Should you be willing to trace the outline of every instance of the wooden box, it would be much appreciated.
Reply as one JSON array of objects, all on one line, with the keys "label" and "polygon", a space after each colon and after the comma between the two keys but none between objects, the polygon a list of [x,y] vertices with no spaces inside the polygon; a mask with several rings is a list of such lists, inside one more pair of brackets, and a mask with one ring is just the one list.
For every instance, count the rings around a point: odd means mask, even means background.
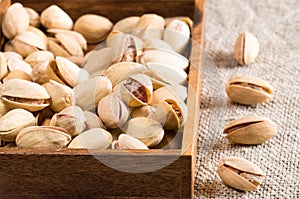
[{"label": "wooden box", "polygon": [[[33,8],[39,12],[52,4],[58,5],[68,12],[74,20],[83,14],[90,13],[100,14],[107,17],[114,22],[124,17],[135,15],[139,16],[145,13],[155,13],[164,17],[187,16],[194,20],[193,39],[198,43],[192,45],[191,64],[189,71],[189,88],[187,104],[189,109],[188,120],[179,138],[181,143],[181,148],[153,149],[148,151],[96,150],[85,150],[63,149],[57,150],[35,149],[0,148],[0,198],[193,198],[194,184],[195,163],[197,148],[198,120],[201,83],[201,49],[203,42],[204,0],[125,0],[15,0],[26,6]],[[116,165],[116,168],[111,168],[111,165]],[[135,172],[126,172],[128,169]]]}]

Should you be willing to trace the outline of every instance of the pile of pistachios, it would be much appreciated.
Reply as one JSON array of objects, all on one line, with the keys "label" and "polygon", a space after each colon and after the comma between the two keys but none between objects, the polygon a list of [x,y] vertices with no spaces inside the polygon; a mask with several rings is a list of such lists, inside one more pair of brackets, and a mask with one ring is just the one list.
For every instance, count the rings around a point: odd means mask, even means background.
[{"label": "pile of pistachios", "polygon": [[[169,131],[176,132],[183,127],[187,119],[187,108],[185,103],[187,96],[187,69],[189,65],[189,61],[186,56],[191,35],[192,20],[182,17],[165,19],[155,14],[146,14],[140,17],[135,16],[122,19],[115,24],[105,17],[93,14],[87,14],[80,17],[74,22],[66,11],[55,5],[50,6],[39,14],[33,9],[24,7],[19,3],[13,3],[4,13],[2,24],[2,31],[4,36],[2,40],[4,51],[0,53],[0,78],[1,82],[0,119],[0,138],[4,147],[80,148],[89,149],[146,149],[157,146],[164,138]],[[87,51],[89,44],[97,44],[102,43],[91,51]]]}]

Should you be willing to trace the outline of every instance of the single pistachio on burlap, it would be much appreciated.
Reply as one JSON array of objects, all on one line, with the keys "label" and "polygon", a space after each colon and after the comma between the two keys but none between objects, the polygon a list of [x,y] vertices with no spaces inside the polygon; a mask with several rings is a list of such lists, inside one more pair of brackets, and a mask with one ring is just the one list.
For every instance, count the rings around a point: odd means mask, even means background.
[{"label": "single pistachio on burlap", "polygon": [[148,150],[149,148],[142,142],[138,139],[132,136],[125,134],[121,134],[120,136],[119,134],[118,140],[114,141],[112,144],[112,149],[129,150],[133,149],[144,150]]},{"label": "single pistachio on burlap", "polygon": [[256,57],[258,56],[259,50],[259,43],[257,39],[253,34],[249,32],[245,32],[240,35],[236,42],[234,50],[234,58],[239,64],[243,65],[247,65],[255,61]]},{"label": "single pistachio on burlap", "polygon": [[17,134],[24,128],[29,126],[33,126],[37,123],[36,122],[35,118],[32,113],[23,109],[18,109],[18,108],[12,110],[8,112],[2,117],[0,119],[0,139],[6,141],[15,141]]},{"label": "single pistachio on burlap", "polygon": [[4,36],[8,38],[8,39],[12,39],[17,35],[21,33],[25,32],[29,25],[29,17],[26,10],[24,8],[21,3],[14,3],[8,8],[4,14],[2,24],[2,29]]},{"label": "single pistachio on burlap", "polygon": [[129,17],[123,18],[114,24],[113,29],[114,30],[120,31],[126,33],[132,33],[130,32],[134,29],[137,22],[140,18],[141,17],[136,16],[133,16]]},{"label": "single pistachio on burlap", "polygon": [[162,125],[158,122],[154,120],[147,118],[141,117],[137,117],[139,118],[134,118],[128,121],[125,127],[124,126],[124,130],[127,134],[136,138],[143,142],[143,143],[149,147],[153,147],[159,144],[162,140],[164,135],[164,131]]},{"label": "single pistachio on burlap", "polygon": [[2,91],[3,89],[2,98],[2,99],[5,105],[9,107],[16,108],[23,108],[30,111],[36,111],[41,110],[48,106],[49,106],[49,99],[50,97],[45,88],[40,85],[36,83],[25,80],[19,79],[12,79],[7,81],[3,84]]},{"label": "single pistachio on burlap", "polygon": [[40,20],[42,24],[45,28],[50,29],[56,28],[61,29],[71,30],[73,26],[73,22],[70,16],[64,11],[59,7],[55,5],[52,5],[47,8],[41,13]]},{"label": "single pistachio on burlap", "polygon": [[246,191],[253,191],[257,189],[258,187],[262,182],[265,175],[264,173],[258,166],[251,162],[243,158],[235,157],[225,157],[220,160],[219,165],[217,171],[218,174],[225,184],[226,184],[236,189]]},{"label": "single pistachio on burlap", "polygon": [[32,67],[37,64],[41,62],[53,60],[54,58],[54,54],[49,51],[36,51],[30,54],[25,58],[25,62],[26,62],[32,66]]},{"label": "single pistachio on burlap", "polygon": [[252,77],[246,76],[232,76],[227,82],[225,86],[225,89],[228,96],[232,101],[240,104],[249,105],[253,105],[265,102],[271,100],[273,92],[272,86],[267,82],[259,78]]},{"label": "single pistachio on burlap", "polygon": [[269,119],[264,117],[254,116],[249,116],[239,119],[238,119],[228,124],[224,129],[224,133],[226,134],[226,138],[235,143],[242,144],[260,144],[266,141],[276,135],[276,123],[275,123]]},{"label": "single pistachio on burlap", "polygon": [[9,80],[12,79],[21,79],[29,81],[33,81],[32,80],[29,74],[24,72],[24,71],[16,69],[16,70],[11,71],[4,77],[2,81],[4,82],[2,83],[4,83]]},{"label": "single pistachio on burlap", "polygon": [[107,131],[101,128],[93,128],[95,129],[91,129],[84,132],[74,138],[69,145],[68,148],[73,148],[80,149],[78,148],[89,149],[105,149],[109,147],[109,146],[112,142],[112,135]]},{"label": "single pistachio on burlap", "polygon": [[50,125],[51,126],[55,126],[63,128],[67,130],[69,134],[73,137],[76,136],[84,131],[86,127],[85,123],[86,121],[85,115],[83,111],[80,107],[76,106],[71,106],[64,109],[60,112],[56,114],[54,114],[51,120]]},{"label": "single pistachio on burlap", "polygon": [[88,43],[98,43],[105,39],[111,30],[113,26],[112,22],[108,19],[104,17],[98,15],[92,14],[85,14],[87,15],[83,15],[77,19],[74,26],[74,30],[80,33],[84,36]]},{"label": "single pistachio on burlap", "polygon": [[137,107],[149,104],[151,102],[153,90],[152,83],[151,79],[147,76],[143,74],[137,74],[131,76],[127,79],[121,82],[115,86],[113,92],[117,94],[128,106],[133,107]]},{"label": "single pistachio on burlap", "polygon": [[86,123],[85,121],[86,126],[86,130],[87,130],[95,128],[99,128],[106,129],[105,125],[103,123],[99,117],[94,113],[90,111],[84,111],[84,112],[86,119]]},{"label": "single pistachio on burlap", "polygon": [[39,147],[46,148],[62,148],[66,147],[71,140],[71,136],[67,133],[65,129],[57,127],[49,126],[31,126],[33,127],[28,127],[21,130],[17,136],[16,139],[16,143],[18,147],[26,147],[26,148],[30,147],[30,148],[34,147],[41,148]]},{"label": "single pistachio on burlap", "polygon": [[40,17],[38,13],[33,9],[32,8],[24,7],[29,17],[30,23],[30,25],[35,27],[39,27],[40,23]]},{"label": "single pistachio on burlap", "polygon": [[75,96],[73,90],[69,87],[52,80],[51,80],[43,85],[43,87],[45,87],[51,98],[50,103],[50,107],[53,111],[58,112],[59,112],[68,107],[73,106],[76,104],[75,100]]},{"label": "single pistachio on burlap", "polygon": [[115,93],[112,93],[102,98],[98,104],[98,107],[97,112],[100,118],[103,122],[107,128],[113,129],[115,128],[119,128],[125,124],[128,119],[129,115],[129,111],[127,107]]}]

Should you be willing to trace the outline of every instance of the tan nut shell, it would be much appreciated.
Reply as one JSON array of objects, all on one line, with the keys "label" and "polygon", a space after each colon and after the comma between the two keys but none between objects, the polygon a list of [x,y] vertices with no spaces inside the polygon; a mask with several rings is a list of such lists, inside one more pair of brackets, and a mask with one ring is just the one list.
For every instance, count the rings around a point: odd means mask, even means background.
[{"label": "tan nut shell", "polygon": [[59,41],[64,48],[65,49],[66,49],[69,54],[73,56],[81,56],[81,58],[84,54],[83,50],[80,44],[74,37],[70,37],[68,34],[62,33],[57,33],[55,36]]},{"label": "tan nut shell", "polygon": [[[163,102],[168,99],[176,101],[184,101],[180,99],[186,98],[185,97],[186,95],[185,91],[183,94],[179,93],[177,93],[173,90],[172,89],[171,85],[169,86],[162,87],[158,89],[153,92],[153,96],[152,100],[150,104],[153,105],[158,104],[162,102]],[[179,91],[181,91],[180,89]]]},{"label": "tan nut shell", "polygon": [[85,125],[86,123],[86,130],[92,129],[95,128],[101,128],[106,129],[105,125],[103,123],[99,117],[94,113],[90,111],[84,111],[85,116],[86,120]]},{"label": "tan nut shell", "polygon": [[56,28],[63,29],[71,30],[73,26],[73,22],[69,15],[59,7],[55,5],[51,5],[42,12],[40,18],[42,25],[48,29]]},{"label": "tan nut shell", "polygon": [[129,115],[129,112],[127,107],[126,106],[115,93],[111,93],[100,100],[98,107],[97,112],[100,118],[103,122],[107,128],[112,128],[110,129],[119,128],[125,124],[128,119]]},{"label": "tan nut shell", "polygon": [[71,143],[69,144],[68,148],[74,148],[95,149],[106,149],[111,144],[112,140],[112,135],[107,131],[103,129],[99,128],[95,128],[86,131],[82,133],[73,139]]},{"label": "tan nut shell", "polygon": [[153,114],[154,114],[156,110],[153,106],[147,105],[139,107],[138,107],[132,110],[130,114],[131,118],[142,117],[151,118]]},{"label": "tan nut shell", "polygon": [[86,70],[92,75],[94,73],[104,70],[110,66],[113,60],[112,50],[110,47],[106,47],[99,50],[94,50],[90,52],[85,55],[86,61],[83,67]]},{"label": "tan nut shell", "polygon": [[65,130],[61,128],[56,127],[42,126],[35,126],[31,127],[28,127],[21,130],[16,139],[16,143],[18,147],[28,147],[33,148],[31,147],[54,148],[63,148],[67,146],[67,145],[71,140],[71,136],[67,134]]},{"label": "tan nut shell", "polygon": [[34,10],[31,8],[25,7],[25,9],[29,17],[30,23],[30,25],[35,27],[39,27],[40,23],[40,17],[38,13]]},{"label": "tan nut shell", "polygon": [[0,52],[0,80],[2,80],[2,78],[6,76],[8,72],[8,69],[6,59],[2,52]]},{"label": "tan nut shell", "polygon": [[141,117],[137,117],[139,118],[134,118],[128,121],[126,125],[124,130],[127,134],[136,138],[143,142],[143,143],[149,147],[152,147],[158,145],[162,140],[164,135],[164,131],[160,123],[154,120],[147,118]]},{"label": "tan nut shell", "polygon": [[144,46],[145,50],[152,49],[161,49],[169,51],[174,51],[174,50],[169,44],[164,41],[160,39],[149,39],[145,40]]},{"label": "tan nut shell", "polygon": [[48,42],[47,46],[49,51],[51,52],[56,56],[64,57],[68,57],[71,56],[67,50],[65,50],[61,45],[60,47],[59,41],[53,38],[48,38]]},{"label": "tan nut shell", "polygon": [[74,30],[80,33],[84,36],[88,43],[97,43],[105,39],[106,37],[109,33],[113,26],[112,22],[108,19],[104,17],[97,15],[91,14],[87,14],[82,16],[77,19],[74,26]]},{"label": "tan nut shell", "polygon": [[273,90],[271,85],[267,82],[259,78],[246,76],[232,76],[227,82],[225,86],[225,89],[228,96],[232,101],[238,103],[246,105],[254,105],[260,103],[262,103],[268,101],[272,98]]},{"label": "tan nut shell", "polygon": [[31,75],[32,69],[30,65],[24,61],[22,60],[24,59],[20,59],[16,56],[12,56],[7,59],[7,66],[9,70],[9,71],[20,70],[28,74],[29,75]]},{"label": "tan nut shell", "polygon": [[8,38],[9,39],[13,39],[16,35],[21,33],[25,31],[28,28],[29,24],[29,17],[26,11],[23,6],[19,3],[14,3],[8,8],[4,14],[2,24],[2,29],[4,36]]},{"label": "tan nut shell", "polygon": [[120,31],[125,33],[129,33],[134,29],[137,22],[140,18],[141,17],[135,16],[130,16],[132,17],[127,17],[120,20],[114,24],[113,29],[114,30]]},{"label": "tan nut shell", "polygon": [[25,59],[25,61],[33,67],[35,65],[41,62],[53,60],[54,58],[54,54],[49,51],[36,51],[28,55]]},{"label": "tan nut shell", "polygon": [[36,121],[35,118],[32,113],[23,109],[13,109],[5,114],[4,116],[0,118],[0,139],[6,141],[15,141],[15,139],[18,133],[24,128],[30,126],[34,126]]},{"label": "tan nut shell", "polygon": [[226,138],[235,143],[244,144],[258,144],[262,143],[276,135],[276,124],[268,118],[256,116],[249,116],[247,117],[241,118],[229,123],[224,129],[224,133],[226,134]]},{"label": "tan nut shell", "polygon": [[[144,150],[148,150],[149,148],[142,142],[138,139],[129,135],[125,134],[121,134],[118,139],[117,143],[114,144],[115,148],[113,149],[128,150],[135,149]],[[113,144],[112,145],[113,147]]]},{"label": "tan nut shell", "polygon": [[24,72],[25,71],[19,70],[14,70],[10,72],[9,72],[5,78],[2,79],[3,83],[11,79],[21,79],[29,81],[33,81],[32,80],[29,74]]},{"label": "tan nut shell", "polygon": [[234,50],[234,57],[237,62],[242,65],[247,65],[255,61],[256,57],[258,56],[259,50],[259,43],[257,39],[253,34],[249,32],[245,32],[240,35],[236,42]]},{"label": "tan nut shell", "polygon": [[83,35],[78,32],[74,31],[67,30],[61,29],[48,29],[47,32],[55,34],[62,33],[67,36],[70,37],[79,44],[82,49],[85,50],[87,49],[87,42],[85,38],[84,39]]}]

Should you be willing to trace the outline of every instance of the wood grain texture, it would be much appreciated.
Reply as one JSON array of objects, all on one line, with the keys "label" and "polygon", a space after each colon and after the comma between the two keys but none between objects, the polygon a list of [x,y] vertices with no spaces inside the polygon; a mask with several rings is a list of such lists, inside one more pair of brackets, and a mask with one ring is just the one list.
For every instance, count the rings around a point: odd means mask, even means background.
[{"label": "wood grain texture", "polygon": [[[182,16],[188,16],[194,19],[193,39],[197,42],[192,45],[191,65],[189,76],[189,91],[188,96],[189,118],[183,132],[181,150],[155,150],[143,151],[139,150],[129,151],[115,151],[111,150],[99,151],[94,151],[67,149],[52,150],[44,149],[32,149],[0,148],[0,197],[7,198],[193,198],[195,164],[198,129],[201,79],[203,32],[204,0],[165,0],[143,1],[135,0],[49,0],[44,1],[36,0],[21,0],[16,2],[20,2],[27,6],[40,11],[52,4],[57,4],[69,13],[74,20],[81,15],[87,13],[94,13],[108,17],[114,22],[125,17],[135,15],[141,15],[145,13],[156,13],[165,17]],[[118,165],[122,165],[125,171],[129,166],[139,172],[144,168],[158,166],[153,163],[163,164],[171,160],[171,164],[156,171],[145,173],[128,173],[111,168],[98,160],[109,160]]]}]

